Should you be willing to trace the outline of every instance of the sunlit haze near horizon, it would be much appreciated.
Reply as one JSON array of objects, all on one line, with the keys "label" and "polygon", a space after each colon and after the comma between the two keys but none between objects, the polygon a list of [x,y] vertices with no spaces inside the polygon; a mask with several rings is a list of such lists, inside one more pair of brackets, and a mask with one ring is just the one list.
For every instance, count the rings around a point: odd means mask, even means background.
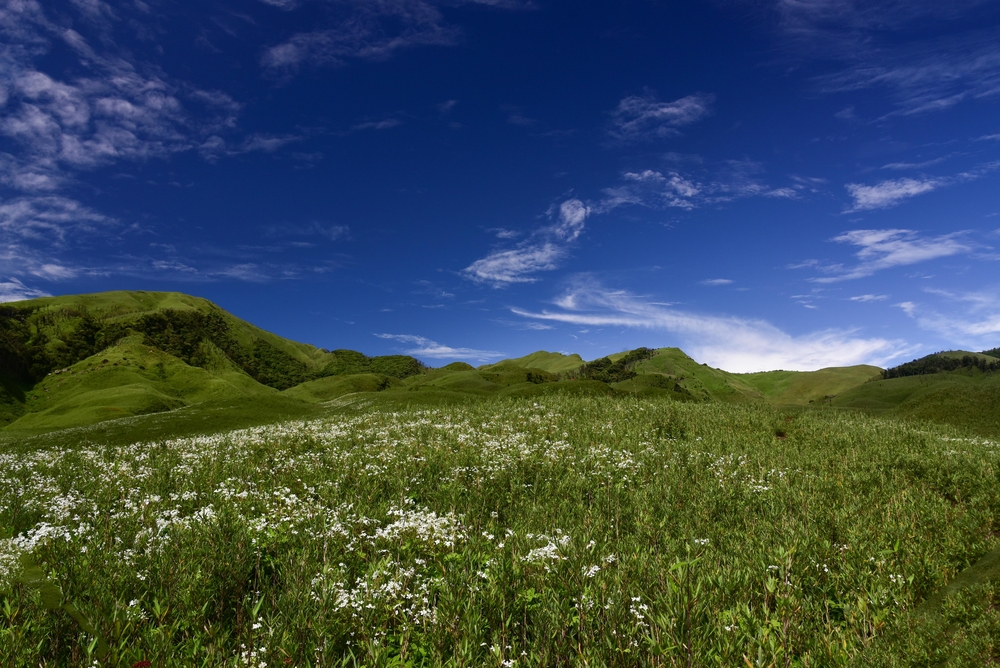
[{"label": "sunlit haze near horizon", "polygon": [[0,301],[111,290],[179,291],[203,297],[265,330],[328,349],[350,348],[372,355],[406,353],[436,367],[458,359],[477,365],[540,350],[575,352],[589,359],[641,346],[679,346],[698,361],[734,372],[870,364],[889,366],[938,350],[1000,347],[1000,2],[800,0],[571,2],[566,0],[222,0],[180,3],[163,0],[0,0]]}]

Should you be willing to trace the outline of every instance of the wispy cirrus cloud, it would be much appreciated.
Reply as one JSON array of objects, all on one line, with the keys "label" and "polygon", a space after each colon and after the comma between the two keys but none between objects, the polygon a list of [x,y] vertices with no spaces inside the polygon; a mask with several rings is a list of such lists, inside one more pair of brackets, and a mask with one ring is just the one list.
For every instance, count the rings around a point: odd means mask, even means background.
[{"label": "wispy cirrus cloud", "polygon": [[695,123],[709,115],[715,98],[713,94],[697,93],[669,102],[661,102],[650,92],[640,96],[630,96],[622,99],[612,114],[612,126],[609,132],[614,139],[622,141],[630,141],[671,137],[680,134],[679,128]]},{"label": "wispy cirrus cloud", "polygon": [[[279,44],[267,48],[259,61],[266,70],[276,75],[287,75],[296,71],[302,66],[342,66],[352,59],[377,61],[389,59],[398,51],[420,46],[449,46],[458,43],[462,33],[457,27],[448,23],[438,7],[442,2],[431,0],[343,0],[335,3],[324,3],[325,26],[316,30],[296,34]],[[532,7],[532,3],[515,0],[452,0],[449,4],[478,4],[504,9],[526,9]],[[288,12],[303,4],[294,0],[262,0]]]},{"label": "wispy cirrus cloud", "polygon": [[913,170],[924,169],[944,162],[953,156],[948,155],[932,159],[918,162],[907,162],[903,161],[890,163],[883,165],[882,169],[905,171],[906,170]]},{"label": "wispy cirrus cloud", "polygon": [[908,301],[897,305],[909,316],[914,319],[921,328],[936,333],[951,345],[966,349],[979,350],[997,347],[1000,341],[1000,292],[995,285],[992,289],[975,291],[957,291],[928,288],[924,291],[939,301],[936,306]]},{"label": "wispy cirrus cloud", "polygon": [[772,5],[778,13],[791,58],[840,63],[836,71],[817,77],[815,81],[820,92],[835,93],[879,88],[889,95],[896,109],[883,117],[931,113],[948,109],[964,101],[985,98],[1000,93],[1000,32],[992,25],[990,2],[981,0],[888,2],[865,2],[861,0],[775,0]]},{"label": "wispy cirrus cloud", "polygon": [[393,334],[379,333],[374,335],[383,339],[389,339],[413,346],[402,351],[406,354],[421,358],[440,359],[463,359],[484,362],[503,357],[504,353],[493,351],[461,347],[457,348],[441,344],[421,336],[405,334]]},{"label": "wispy cirrus cloud", "polygon": [[[655,209],[669,208],[694,209],[701,206],[718,204],[749,197],[763,197],[779,199],[798,199],[808,186],[796,181],[792,186],[776,188],[768,185],[761,179],[765,169],[760,163],[749,160],[729,160],[718,164],[693,168],[688,164],[676,169],[629,171],[622,174],[621,184],[603,190],[604,197],[595,208],[600,212],[606,212],[623,205],[637,205]],[[689,162],[682,159],[674,162]]]},{"label": "wispy cirrus cloud", "polygon": [[814,267],[830,275],[809,279],[817,283],[830,283],[867,277],[879,271],[900,266],[905,266],[970,252],[974,247],[961,239],[965,234],[961,232],[934,237],[921,237],[916,231],[904,229],[870,229],[848,231],[832,239],[832,241],[858,247],[855,256],[858,261],[855,265],[831,264],[827,265],[814,261],[808,261],[791,268]]},{"label": "wispy cirrus cloud", "polygon": [[893,180],[887,180],[871,186],[854,183],[846,184],[846,188],[854,200],[853,206],[844,212],[851,213],[892,207],[904,200],[918,195],[930,192],[946,184],[944,179],[918,179],[904,178]]},{"label": "wispy cirrus cloud", "polygon": [[829,329],[802,335],[792,335],[763,320],[701,314],[663,306],[652,299],[623,290],[609,289],[588,277],[583,277],[555,301],[556,310],[531,311],[519,308],[511,309],[514,313],[530,320],[596,327],[626,327],[670,334],[680,339],[683,347],[697,359],[732,372],[748,372],[778,369],[805,370],[866,363],[880,366],[912,351],[913,347],[901,340],[859,337],[854,329]]},{"label": "wispy cirrus cloud", "polygon": [[[1000,161],[981,163],[972,169],[948,176],[938,177],[906,178],[885,180],[873,185],[851,183],[844,185],[854,201],[851,207],[845,210],[845,213],[853,213],[890,208],[910,198],[962,183],[973,182],[995,171],[1000,168]],[[912,165],[905,165],[906,169]]]},{"label": "wispy cirrus cloud", "polygon": [[732,284],[734,281],[730,279],[717,278],[715,279],[708,279],[700,281],[700,284],[708,286],[723,286]]},{"label": "wispy cirrus cloud", "polygon": [[[8,4],[0,14],[0,32],[8,43],[0,52],[0,86],[4,91],[4,113],[0,121],[0,136],[16,147],[16,152],[0,154],[0,184],[25,192],[55,191],[73,180],[75,174],[120,161],[138,161],[164,157],[198,147],[209,137],[232,128],[241,106],[221,91],[205,90],[172,79],[155,66],[117,52],[102,23],[96,27],[102,51],[94,48],[80,32],[49,20],[40,3],[32,0]],[[60,76],[43,71],[38,63],[58,46],[75,56],[77,76]],[[92,22],[82,21],[92,28]]]},{"label": "wispy cirrus cloud", "polygon": [[848,299],[852,301],[864,303],[872,302],[881,301],[888,299],[888,295],[865,294],[851,297]]},{"label": "wispy cirrus cloud", "polygon": [[26,300],[49,295],[43,291],[33,288],[28,287],[16,278],[10,278],[6,281],[0,281],[0,302],[9,302]]},{"label": "wispy cirrus cloud", "polygon": [[476,282],[489,284],[495,287],[502,287],[517,283],[530,283],[538,280],[535,274],[556,269],[567,255],[569,245],[583,233],[586,219],[593,211],[580,200],[574,198],[562,202],[554,214],[557,218],[554,223],[536,230],[530,237],[514,248],[495,251],[474,262],[463,270],[463,275]]},{"label": "wispy cirrus cloud", "polygon": [[394,128],[400,126],[403,122],[397,118],[384,118],[386,119],[364,121],[351,127],[351,129],[355,131],[364,130],[384,130]]},{"label": "wispy cirrus cloud", "polygon": [[72,199],[56,195],[24,196],[6,200],[0,200],[0,238],[9,242],[13,239],[40,239],[60,244],[70,231],[83,229],[92,230],[97,226],[107,226],[113,224],[114,220]]}]

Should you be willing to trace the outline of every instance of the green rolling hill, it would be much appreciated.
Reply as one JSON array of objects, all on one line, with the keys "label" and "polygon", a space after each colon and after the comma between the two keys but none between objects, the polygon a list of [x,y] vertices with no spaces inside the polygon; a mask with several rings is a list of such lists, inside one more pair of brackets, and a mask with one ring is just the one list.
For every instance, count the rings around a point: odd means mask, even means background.
[{"label": "green rolling hill", "polygon": [[0,305],[0,426],[9,431],[42,431],[101,422],[113,418],[172,411],[198,404],[218,407],[280,405],[285,412],[362,401],[408,404],[452,403],[502,396],[536,397],[552,393],[648,396],[683,402],[768,403],[780,408],[826,407],[862,410],[965,425],[981,434],[1000,434],[1000,351],[938,353],[886,370],[862,365],[805,372],[783,371],[735,374],[700,364],[678,348],[637,349],[586,362],[578,355],[544,351],[476,368],[460,362],[431,370],[412,357],[400,355],[370,357],[352,350],[330,351],[284,339],[233,316],[207,300],[178,293],[118,292],[36,299]]},{"label": "green rolling hill", "polygon": [[875,378],[880,378],[882,368],[866,365],[826,368],[811,372],[776,371],[742,374],[738,377],[759,393],[766,401],[779,406],[801,406],[832,401],[835,397],[849,390],[861,386]]},{"label": "green rolling hill", "polygon": [[43,430],[91,423],[111,418],[169,410],[205,401],[237,400],[252,396],[264,397],[325,377],[368,373],[403,378],[424,372],[423,364],[408,356],[369,357],[351,350],[328,351],[306,344],[290,341],[247,323],[206,300],[178,293],[117,292],[36,299],[0,305],[0,424],[9,429]]},{"label": "green rolling hill", "polygon": [[883,372],[880,379],[851,388],[832,399],[831,405],[841,408],[848,408],[958,425],[985,436],[1000,436],[1000,359],[986,354],[963,351],[949,351],[924,357]]},{"label": "green rolling hill", "polygon": [[538,351],[523,357],[505,360],[495,364],[479,367],[485,369],[505,364],[528,368],[534,368],[558,374],[572,372],[578,370],[586,362],[577,354],[566,355],[558,352]]}]

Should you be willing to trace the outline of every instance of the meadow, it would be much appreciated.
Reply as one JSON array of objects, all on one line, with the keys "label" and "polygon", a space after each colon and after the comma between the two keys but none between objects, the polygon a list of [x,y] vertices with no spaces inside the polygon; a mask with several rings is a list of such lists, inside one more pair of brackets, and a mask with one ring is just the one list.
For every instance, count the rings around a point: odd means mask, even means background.
[{"label": "meadow", "polygon": [[692,666],[987,665],[1000,660],[1000,590],[992,583],[1000,493],[997,443],[959,428],[828,409],[784,411],[763,404],[685,403],[653,398],[550,395],[428,407],[388,405],[366,398],[278,422],[198,434],[199,419],[189,419],[186,436],[170,435],[159,415],[36,437],[8,437],[0,453],[0,666]]}]

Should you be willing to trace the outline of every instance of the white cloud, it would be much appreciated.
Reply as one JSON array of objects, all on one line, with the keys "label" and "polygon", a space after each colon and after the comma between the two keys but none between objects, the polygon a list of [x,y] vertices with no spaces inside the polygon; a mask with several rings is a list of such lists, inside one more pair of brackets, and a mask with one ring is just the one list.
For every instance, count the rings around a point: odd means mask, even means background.
[{"label": "white cloud", "polygon": [[551,228],[553,234],[558,238],[564,241],[572,241],[579,237],[583,230],[585,222],[591,211],[580,199],[571,199],[563,202],[559,208],[559,223]]},{"label": "white cloud", "polygon": [[729,285],[733,283],[732,279],[715,278],[717,279],[707,279],[700,282],[702,285],[711,286],[718,286]]},{"label": "white cloud", "polygon": [[10,278],[6,281],[0,281],[0,302],[7,302],[20,301],[39,297],[50,296],[43,291],[25,286],[21,281],[15,278]]},{"label": "white cloud", "polygon": [[416,346],[402,351],[406,354],[424,358],[439,359],[470,359],[476,361],[487,361],[504,357],[504,353],[493,351],[468,348],[456,348],[440,344],[424,337],[404,334],[382,334],[375,334],[375,336],[385,339],[390,339]]},{"label": "white cloud", "polygon": [[639,205],[654,209],[669,208],[693,209],[701,206],[728,202],[738,199],[758,196],[776,198],[797,199],[802,191],[816,188],[811,182],[796,182],[792,187],[774,188],[762,182],[761,178],[764,168],[760,163],[748,160],[729,160],[700,170],[704,172],[701,177],[683,173],[678,169],[661,171],[649,169],[638,171],[628,171],[622,174],[622,185],[602,190],[604,197],[595,208],[600,212],[606,212],[623,205]]},{"label": "white cloud", "polygon": [[524,115],[523,110],[519,107],[510,105],[506,105],[501,108],[507,113],[507,122],[510,124],[523,127],[531,127],[537,124],[537,120]]},{"label": "white cloud", "polygon": [[69,231],[82,229],[93,230],[94,226],[112,224],[113,220],[85,206],[79,202],[68,198],[54,195],[20,197],[7,200],[0,200],[0,239],[8,241],[15,238],[42,239],[57,243],[62,242]]},{"label": "white cloud", "polygon": [[394,128],[402,124],[401,120],[394,118],[387,119],[377,120],[363,122],[352,126],[351,130],[382,130]]},{"label": "white cloud", "polygon": [[861,184],[847,184],[846,188],[854,199],[854,205],[846,211],[850,213],[891,207],[903,200],[917,195],[933,191],[945,183],[940,179],[924,179],[920,180],[908,178],[893,180],[887,180],[872,186],[868,186]]},{"label": "white cloud", "polygon": [[[60,11],[59,24],[49,21],[41,4],[32,0],[20,0],[0,8],[0,44],[0,91],[4,112],[0,119],[0,136],[16,149],[0,155],[0,184],[24,193],[55,192],[74,181],[81,173],[121,161],[138,161],[165,157],[203,145],[211,136],[231,130],[241,106],[221,91],[203,89],[171,78],[154,65],[118,48],[110,37],[113,24],[125,21],[100,0],[78,0],[72,5],[81,15]],[[77,57],[59,68],[59,74],[42,70],[46,57],[66,48]],[[91,41],[101,46],[95,50],[82,33],[66,26],[74,24],[96,36]],[[135,8],[119,7],[125,13]]]},{"label": "white cloud", "polygon": [[944,338],[948,345],[971,350],[978,350],[994,348],[1000,345],[1000,293],[996,289],[962,292],[927,288],[926,292],[941,298],[938,307],[929,307],[911,302],[904,302],[898,305],[922,328],[935,333]]},{"label": "white cloud", "polygon": [[[969,252],[973,247],[959,241],[960,233],[922,239],[915,231],[903,229],[883,230],[852,230],[832,239],[836,242],[849,244],[861,248],[854,255],[860,262],[850,268],[842,265],[818,266],[824,271],[834,275],[810,279],[819,283],[828,283],[865,277],[884,269],[908,265]],[[817,266],[817,262],[808,266]]]},{"label": "white cloud", "polygon": [[[841,63],[841,70],[817,79],[820,91],[830,93],[875,89],[887,91],[897,109],[885,117],[935,112],[948,109],[964,101],[995,95],[1000,89],[1000,37],[992,17],[983,16],[983,11],[990,3],[979,0],[936,2],[928,0],[865,2],[858,0],[777,0],[773,3],[781,17],[792,59],[810,58]],[[960,29],[935,31],[926,29],[931,25],[947,25],[947,21],[964,27]]]},{"label": "white cloud", "polygon": [[557,221],[536,231],[516,248],[496,251],[474,262],[463,270],[466,277],[478,282],[491,284],[495,288],[517,283],[529,283],[538,280],[533,274],[556,269],[568,253],[568,245],[577,239],[583,232],[586,220],[593,211],[579,199],[574,198],[562,202],[558,208]]},{"label": "white cloud", "polygon": [[533,282],[538,280],[530,274],[556,269],[559,262],[566,254],[565,249],[550,242],[544,242],[539,244],[529,244],[515,249],[496,251],[474,262],[464,270],[465,275],[479,282],[492,283],[496,288],[508,284]]},{"label": "white cloud", "polygon": [[[274,74],[289,74],[304,65],[317,66],[341,66],[351,59],[379,61],[388,59],[400,51],[418,46],[446,46],[458,43],[462,33],[458,28],[447,23],[437,5],[442,3],[432,0],[344,0],[340,2],[322,3],[325,16],[318,29],[297,34],[283,42],[267,49],[261,58],[261,65]],[[512,0],[453,0],[450,4],[481,4],[506,9],[529,8],[531,3]],[[294,8],[299,3],[292,0],[262,0],[286,10]]]},{"label": "white cloud", "polygon": [[851,301],[861,302],[864,303],[878,301],[883,301],[888,299],[888,295],[863,294],[865,295],[860,295],[848,298]]},{"label": "white cloud", "polygon": [[763,193],[764,196],[769,197],[783,199],[798,199],[800,196],[799,192],[793,187],[784,187],[773,189]]},{"label": "white cloud", "polygon": [[952,156],[945,156],[920,162],[899,162],[889,163],[882,166],[882,169],[899,170],[910,170],[923,169],[943,162],[949,159]]},{"label": "white cloud", "polygon": [[860,338],[852,329],[829,329],[798,336],[790,335],[766,321],[725,316],[706,315],[660,306],[647,299],[623,290],[610,290],[591,281],[583,280],[555,301],[558,311],[534,312],[518,308],[512,309],[517,315],[537,321],[558,322],[581,326],[629,327],[673,334],[680,338],[684,349],[696,359],[732,372],[748,372],[777,369],[802,370],[867,363],[881,366],[914,350],[903,341],[878,338]]},{"label": "white cloud", "polygon": [[255,133],[244,140],[238,152],[243,153],[258,151],[268,153],[272,153],[289,144],[302,140],[302,137],[293,135],[274,135],[263,133]]},{"label": "white cloud", "polygon": [[946,177],[917,179],[907,178],[883,181],[873,186],[852,183],[845,186],[854,199],[854,205],[844,212],[849,213],[887,208],[894,206],[903,200],[944,187],[975,181],[1000,168],[1000,160],[980,164],[972,169]]},{"label": "white cloud", "polygon": [[621,100],[613,114],[613,126],[609,133],[616,139],[625,141],[676,136],[679,132],[678,128],[692,124],[704,118],[710,113],[714,95],[702,93],[690,95],[671,102],[659,102],[653,95],[648,94],[640,96],[630,96]]}]

